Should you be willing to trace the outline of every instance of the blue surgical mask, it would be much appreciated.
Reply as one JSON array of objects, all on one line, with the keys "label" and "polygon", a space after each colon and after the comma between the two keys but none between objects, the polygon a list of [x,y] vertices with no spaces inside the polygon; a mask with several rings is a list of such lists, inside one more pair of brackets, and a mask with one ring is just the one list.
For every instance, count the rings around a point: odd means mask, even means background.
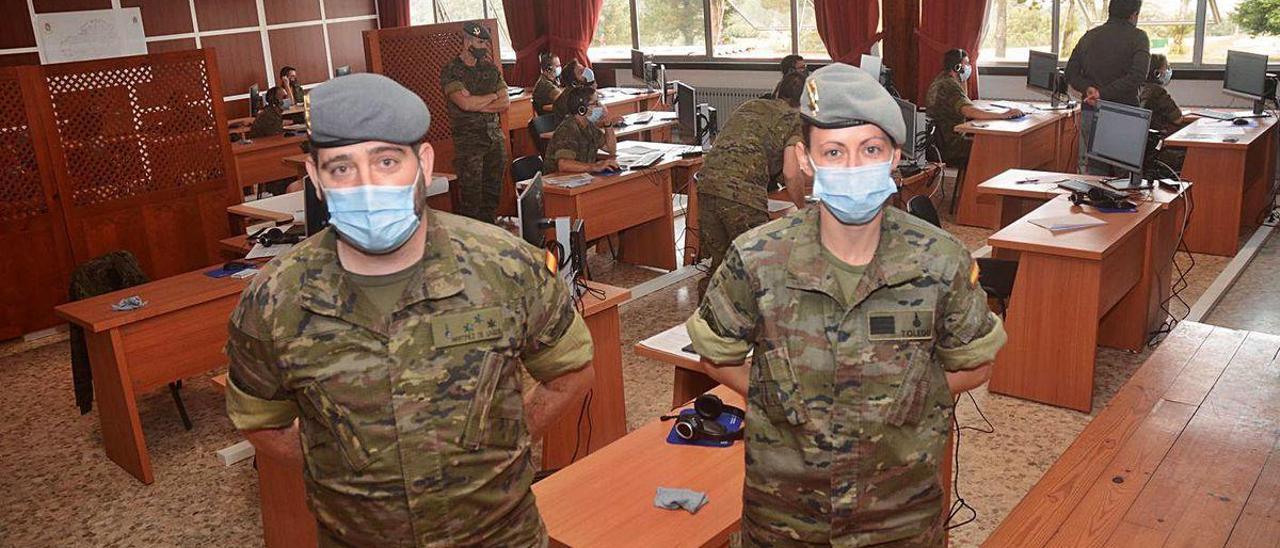
[{"label": "blue surgical mask", "polygon": [[1159,81],[1161,85],[1167,86],[1171,81],[1172,76],[1173,72],[1171,68],[1165,68],[1159,76]]},{"label": "blue surgical mask", "polygon": [[562,73],[562,67],[557,66],[556,68],[555,66],[553,73],[555,78],[560,78],[560,77]]},{"label": "blue surgical mask", "polygon": [[961,71],[959,75],[962,82],[966,82],[971,77],[972,73],[972,65],[963,65]]},{"label": "blue surgical mask", "polygon": [[598,124],[603,118],[605,114],[605,109],[601,106],[593,106],[587,115],[589,121],[594,124]]},{"label": "blue surgical mask", "polygon": [[855,167],[829,167],[817,166],[810,157],[810,163],[815,173],[813,194],[841,223],[849,225],[862,225],[872,221],[881,210],[886,202],[898,189],[892,177],[892,162]]},{"label": "blue surgical mask", "polygon": [[287,110],[293,106],[293,100],[289,98],[284,98],[281,102],[281,108]]},{"label": "blue surgical mask", "polygon": [[595,77],[593,69],[589,67],[585,67],[582,77],[583,81],[587,83],[595,83]]},{"label": "blue surgical mask", "polygon": [[399,248],[409,239],[419,226],[421,215],[415,194],[421,185],[421,167],[413,183],[405,186],[363,185],[350,188],[325,189],[324,197],[330,216],[330,221],[342,239],[363,253],[377,255],[389,253]]}]

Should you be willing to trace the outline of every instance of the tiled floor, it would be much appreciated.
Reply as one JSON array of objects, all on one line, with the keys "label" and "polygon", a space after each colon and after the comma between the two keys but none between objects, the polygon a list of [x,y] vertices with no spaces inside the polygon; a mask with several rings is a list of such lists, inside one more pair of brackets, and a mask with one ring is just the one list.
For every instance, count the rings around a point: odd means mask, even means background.
[{"label": "tiled floor", "polygon": [[[156,484],[143,486],[104,457],[96,415],[79,416],[72,397],[66,335],[34,343],[0,342],[0,420],[0,546],[88,546],[121,545],[157,546],[256,545],[261,542],[255,474],[246,463],[227,468],[218,463],[213,452],[240,439],[224,415],[222,399],[206,379],[186,382],[185,398],[196,427],[184,432],[165,390],[143,395],[139,405],[156,475]],[[980,389],[972,394],[996,430],[991,435],[964,430],[961,441],[959,494],[979,513],[976,521],[953,531],[953,546],[974,546],[980,543],[1088,423],[1089,415],[995,395]],[[635,356],[631,349],[636,342],[684,320],[695,308],[697,276],[624,305],[621,309],[623,366],[628,424],[631,429],[667,411],[671,396],[672,367]],[[1100,410],[1147,355],[1103,349],[1099,350],[1094,410]],[[656,271],[613,263],[603,254],[589,258],[597,280],[628,287],[658,276]],[[1199,256],[1182,297],[1192,304],[1226,264],[1226,259]],[[1238,317],[1260,316],[1280,310],[1279,301],[1241,296]],[[1270,287],[1273,271],[1264,267],[1248,271],[1237,287]],[[980,426],[980,417],[966,397],[957,411],[961,425]],[[981,247],[986,231],[959,229],[955,232],[972,248]],[[1280,263],[1273,237],[1270,260]]]},{"label": "tiled floor", "polygon": [[1221,326],[1280,335],[1280,231],[1274,231],[1238,280],[1226,293],[1218,304],[1205,319],[1205,323]]}]

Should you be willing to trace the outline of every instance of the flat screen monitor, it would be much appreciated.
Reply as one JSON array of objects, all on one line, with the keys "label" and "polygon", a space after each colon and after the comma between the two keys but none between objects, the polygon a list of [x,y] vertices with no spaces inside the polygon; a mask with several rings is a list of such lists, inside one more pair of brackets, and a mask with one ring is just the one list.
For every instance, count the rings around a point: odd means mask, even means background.
[{"label": "flat screen monitor", "polygon": [[1269,59],[1266,55],[1230,50],[1227,54],[1227,59],[1224,80],[1224,92],[1230,95],[1257,101],[1261,100],[1266,93],[1266,73]]},{"label": "flat screen monitor", "polygon": [[860,68],[868,73],[879,82],[880,82],[883,63],[881,57],[863,54],[860,61]]},{"label": "flat screen monitor", "polygon": [[917,138],[917,107],[913,103],[901,99],[895,98],[901,111],[905,125],[907,138],[905,143],[901,143],[902,151],[904,162],[914,164],[918,163],[916,146]]},{"label": "flat screen monitor", "polygon": [[345,66],[340,66],[335,69],[335,77],[339,77],[344,76],[350,74],[351,70],[349,65],[343,65]]},{"label": "flat screen monitor", "polygon": [[542,248],[545,244],[545,235],[543,227],[543,222],[545,214],[543,202],[543,187],[542,174],[539,172],[519,196],[517,202],[517,212],[520,223],[522,237],[529,243]]},{"label": "flat screen monitor", "polygon": [[1055,53],[1030,50],[1029,54],[1027,78],[1027,86],[1039,90],[1049,93],[1056,93],[1058,89],[1057,81],[1058,67],[1058,57]]},{"label": "flat screen monitor", "polygon": [[263,99],[261,95],[259,86],[255,83],[250,86],[249,90],[250,112],[250,116],[256,116],[257,112],[262,108]]},{"label": "flat screen monitor", "polygon": [[1141,186],[1141,176],[1144,165],[1148,132],[1151,120],[1151,111],[1145,109],[1108,101],[1099,101],[1096,121],[1091,138],[1088,143],[1087,157],[1114,166],[1129,172],[1132,180],[1136,177],[1137,183],[1130,186]]},{"label": "flat screen monitor", "polygon": [[303,178],[304,184],[303,194],[304,202],[305,235],[309,237],[319,232],[329,224],[329,213],[326,205],[319,197],[313,182],[309,176]]},{"label": "flat screen monitor", "polygon": [[678,118],[679,125],[682,135],[689,136],[688,142],[697,144],[697,96],[695,88],[682,82],[676,82]]},{"label": "flat screen monitor", "polygon": [[631,73],[634,78],[641,81],[646,81],[645,60],[645,55],[641,50],[631,49]]}]

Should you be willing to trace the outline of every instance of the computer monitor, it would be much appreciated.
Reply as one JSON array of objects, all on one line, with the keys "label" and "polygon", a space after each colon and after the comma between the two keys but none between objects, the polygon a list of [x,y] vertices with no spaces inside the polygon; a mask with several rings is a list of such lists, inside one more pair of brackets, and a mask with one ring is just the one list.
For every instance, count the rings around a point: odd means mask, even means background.
[{"label": "computer monitor", "polygon": [[642,51],[635,49],[631,49],[631,73],[634,78],[641,81],[648,81],[645,68],[645,55]]},{"label": "computer monitor", "polygon": [[910,102],[900,99],[895,99],[900,107],[905,125],[907,138],[905,143],[901,143],[903,159],[903,163],[912,164],[914,165],[919,163],[919,159],[917,155],[917,106]]},{"label": "computer monitor", "polygon": [[539,247],[545,247],[545,235],[543,225],[545,213],[543,202],[543,184],[541,171],[539,172],[519,196],[517,202],[517,212],[520,223],[522,237],[529,243]]},{"label": "computer monitor", "polygon": [[329,212],[326,205],[319,197],[315,185],[309,176],[303,178],[304,184],[303,194],[304,202],[305,235],[309,237],[324,229],[329,223]]},{"label": "computer monitor", "polygon": [[681,134],[686,136],[687,144],[700,144],[697,123],[697,96],[695,88],[682,82],[676,82],[678,119]]},{"label": "computer monitor", "polygon": [[1254,114],[1262,114],[1263,100],[1266,96],[1266,73],[1269,60],[1267,55],[1228,50],[1223,89],[1226,94],[1247,99],[1254,101]]},{"label": "computer monitor", "polygon": [[1097,116],[1092,135],[1088,140],[1087,157],[1119,168],[1130,173],[1128,186],[1113,184],[1112,186],[1119,189],[1135,189],[1144,187],[1142,176],[1144,166],[1148,132],[1151,121],[1151,111],[1133,106],[1107,101],[1099,101]]},{"label": "computer monitor", "polygon": [[339,77],[344,76],[350,74],[351,70],[349,65],[344,65],[342,66],[336,67],[335,72],[335,77]]},{"label": "computer monitor", "polygon": [[881,81],[881,75],[883,63],[881,57],[863,54],[860,61],[860,68],[868,73],[878,81]]},{"label": "computer monitor", "polygon": [[250,86],[249,91],[249,98],[250,116],[255,116],[262,107],[263,105],[263,99],[261,95],[259,86],[255,83]]}]

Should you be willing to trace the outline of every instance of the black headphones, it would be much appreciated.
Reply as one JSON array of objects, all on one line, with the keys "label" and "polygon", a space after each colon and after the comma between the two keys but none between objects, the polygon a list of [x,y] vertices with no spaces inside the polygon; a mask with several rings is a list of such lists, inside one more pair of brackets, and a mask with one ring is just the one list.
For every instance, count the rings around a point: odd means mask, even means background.
[{"label": "black headphones", "polygon": [[1120,199],[1119,200],[1108,197],[1102,189],[1092,188],[1087,193],[1081,192],[1072,192],[1069,199],[1073,205],[1090,205],[1096,208],[1124,210],[1136,208],[1136,204],[1128,200]]},{"label": "black headphones", "polygon": [[260,244],[264,247],[270,247],[274,245],[298,243],[303,240],[302,234],[291,233],[278,227],[268,227],[258,231],[248,237],[248,241]]},{"label": "black headphones", "polygon": [[687,441],[708,441],[719,442],[739,440],[743,438],[743,429],[728,433],[725,427],[716,420],[722,415],[727,414],[735,416],[741,420],[745,420],[745,411],[740,408],[726,404],[717,396],[713,394],[703,394],[696,399],[694,406],[695,412],[691,414],[668,415],[660,418],[665,421],[675,419],[674,429],[678,437]]},{"label": "black headphones", "polygon": [[544,52],[539,54],[539,59],[540,65],[543,70],[550,70],[553,66],[552,60],[554,56],[549,52]]},{"label": "black headphones", "polygon": [[576,94],[570,97],[571,101],[569,105],[570,110],[581,116],[586,116],[590,111],[589,104],[591,99],[591,95],[575,91],[573,92]]}]

